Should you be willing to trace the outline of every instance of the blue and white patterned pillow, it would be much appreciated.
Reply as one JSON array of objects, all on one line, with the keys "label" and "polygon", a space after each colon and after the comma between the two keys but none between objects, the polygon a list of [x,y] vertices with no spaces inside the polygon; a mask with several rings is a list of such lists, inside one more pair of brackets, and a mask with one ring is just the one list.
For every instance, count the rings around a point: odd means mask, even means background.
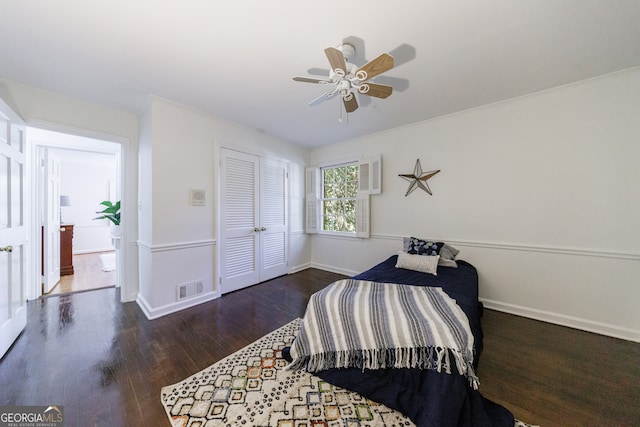
[{"label": "blue and white patterned pillow", "polygon": [[410,254],[422,255],[433,256],[439,255],[440,249],[444,246],[444,242],[438,242],[419,239],[420,238],[410,237],[407,244],[406,252]]}]

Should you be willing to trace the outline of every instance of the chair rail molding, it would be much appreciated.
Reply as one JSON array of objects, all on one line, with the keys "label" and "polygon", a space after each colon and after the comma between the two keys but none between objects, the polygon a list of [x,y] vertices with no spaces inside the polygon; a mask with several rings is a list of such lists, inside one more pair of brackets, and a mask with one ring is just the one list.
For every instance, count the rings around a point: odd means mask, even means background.
[{"label": "chair rail molding", "polygon": [[159,244],[155,245],[149,244],[140,240],[137,241],[138,246],[144,249],[149,252],[161,252],[179,250],[211,246],[215,246],[218,242],[214,239],[206,239],[208,240],[203,240],[187,242],[183,242],[164,244]]}]

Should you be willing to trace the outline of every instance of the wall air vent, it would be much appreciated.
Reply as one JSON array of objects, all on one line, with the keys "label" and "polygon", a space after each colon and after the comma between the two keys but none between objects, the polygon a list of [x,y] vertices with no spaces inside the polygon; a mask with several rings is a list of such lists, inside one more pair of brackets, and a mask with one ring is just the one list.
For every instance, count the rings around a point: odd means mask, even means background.
[{"label": "wall air vent", "polygon": [[190,298],[203,293],[204,286],[202,280],[192,281],[194,282],[185,283],[177,285],[177,300],[179,301]]}]

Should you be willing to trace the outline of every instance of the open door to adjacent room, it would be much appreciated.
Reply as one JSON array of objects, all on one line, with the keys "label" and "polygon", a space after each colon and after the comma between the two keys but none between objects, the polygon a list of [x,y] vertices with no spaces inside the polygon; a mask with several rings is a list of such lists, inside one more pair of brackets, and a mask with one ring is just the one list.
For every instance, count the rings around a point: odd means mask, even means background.
[{"label": "open door to adjacent room", "polygon": [[60,187],[60,159],[55,155],[51,149],[45,148],[43,159],[44,179],[47,181],[42,184],[43,196],[42,200],[44,209],[42,209],[43,220],[42,225],[43,229],[42,236],[43,255],[42,259],[43,277],[43,293],[48,293],[59,283],[61,272],[60,252],[61,226]]},{"label": "open door to adjacent room", "polygon": [[0,98],[0,358],[5,354],[26,325],[27,313],[25,292],[26,282],[26,264],[27,252],[26,248],[25,205],[25,126],[21,118]]},{"label": "open door to adjacent room", "polygon": [[39,275],[37,289],[32,289],[30,299],[47,296],[121,285],[118,280],[119,234],[114,233],[115,227],[106,219],[94,220],[104,207],[101,203],[107,200],[114,203],[121,199],[119,175],[121,146],[117,143],[55,131],[28,127],[28,142],[32,151],[31,160],[33,164],[31,171],[33,199],[33,235],[39,237],[32,243],[38,247],[38,264],[42,263],[42,271]]}]

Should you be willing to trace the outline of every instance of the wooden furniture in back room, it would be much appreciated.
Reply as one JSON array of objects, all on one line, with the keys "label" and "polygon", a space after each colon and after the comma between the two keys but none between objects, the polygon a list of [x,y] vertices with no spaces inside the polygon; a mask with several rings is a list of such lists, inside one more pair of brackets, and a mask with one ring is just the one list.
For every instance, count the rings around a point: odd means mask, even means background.
[{"label": "wooden furniture in back room", "polygon": [[60,275],[74,275],[73,258],[73,231],[74,225],[70,224],[61,224],[60,233]]}]

